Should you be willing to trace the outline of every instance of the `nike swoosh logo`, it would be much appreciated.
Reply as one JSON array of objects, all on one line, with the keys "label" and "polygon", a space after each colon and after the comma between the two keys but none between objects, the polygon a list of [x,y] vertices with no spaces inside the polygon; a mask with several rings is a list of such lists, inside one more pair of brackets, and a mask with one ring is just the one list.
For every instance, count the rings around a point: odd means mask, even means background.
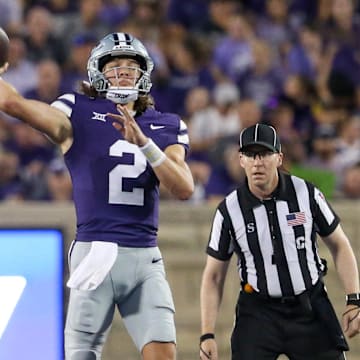
[{"label": "nike swoosh logo", "polygon": [[165,126],[150,124],[150,129],[153,130],[157,130],[165,128]]},{"label": "nike swoosh logo", "polygon": [[162,260],[162,258],[153,258],[152,261],[152,263],[156,263]]}]

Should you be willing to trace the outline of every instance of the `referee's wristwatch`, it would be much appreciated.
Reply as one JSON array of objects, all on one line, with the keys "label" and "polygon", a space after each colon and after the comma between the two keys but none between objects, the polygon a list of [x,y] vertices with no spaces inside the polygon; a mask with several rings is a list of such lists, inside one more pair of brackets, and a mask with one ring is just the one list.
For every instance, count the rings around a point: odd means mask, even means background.
[{"label": "referee's wristwatch", "polygon": [[360,293],[352,293],[347,295],[346,296],[346,305],[355,305],[359,307],[360,307]]}]

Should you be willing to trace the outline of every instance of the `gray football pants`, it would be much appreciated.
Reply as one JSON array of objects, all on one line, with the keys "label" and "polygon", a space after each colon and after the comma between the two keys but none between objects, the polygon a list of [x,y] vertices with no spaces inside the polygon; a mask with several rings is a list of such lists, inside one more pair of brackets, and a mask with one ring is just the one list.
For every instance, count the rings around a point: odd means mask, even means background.
[{"label": "gray football pants", "polygon": [[[143,346],[152,341],[165,342],[176,342],[176,335],[174,321],[174,305],[171,293],[166,277],[161,253],[158,247],[148,248],[127,248],[119,247],[118,257],[110,272],[99,287],[92,291],[86,291],[71,289],[65,329],[65,360],[101,360],[101,353],[113,320],[114,312],[117,307],[127,330],[140,353]],[[70,256],[70,271],[74,270],[90,249],[91,243],[76,241]],[[121,352],[121,344],[118,348]]]}]

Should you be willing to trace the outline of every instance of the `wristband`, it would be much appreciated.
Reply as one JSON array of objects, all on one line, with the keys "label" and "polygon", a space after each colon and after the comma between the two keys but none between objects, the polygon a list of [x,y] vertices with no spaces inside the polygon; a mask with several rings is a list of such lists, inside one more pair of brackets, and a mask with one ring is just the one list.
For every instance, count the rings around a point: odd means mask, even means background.
[{"label": "wristband", "polygon": [[346,296],[346,305],[355,305],[359,307],[360,307],[360,293],[352,293],[347,295]]},{"label": "wristband", "polygon": [[215,339],[215,334],[213,333],[206,333],[200,336],[200,344],[204,341],[208,339]]},{"label": "wristband", "polygon": [[141,151],[144,155],[150,164],[153,168],[159,166],[167,158],[164,152],[154,143],[152,139],[148,139],[150,140],[144,145],[145,146],[139,147]]}]

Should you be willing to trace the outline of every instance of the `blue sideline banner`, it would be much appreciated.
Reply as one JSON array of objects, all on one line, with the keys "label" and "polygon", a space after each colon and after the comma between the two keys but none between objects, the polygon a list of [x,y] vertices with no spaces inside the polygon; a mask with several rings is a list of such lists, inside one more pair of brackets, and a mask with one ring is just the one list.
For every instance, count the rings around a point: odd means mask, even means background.
[{"label": "blue sideline banner", "polygon": [[0,359],[13,360],[17,359],[38,360],[63,360],[63,233],[57,229],[0,229]]}]

